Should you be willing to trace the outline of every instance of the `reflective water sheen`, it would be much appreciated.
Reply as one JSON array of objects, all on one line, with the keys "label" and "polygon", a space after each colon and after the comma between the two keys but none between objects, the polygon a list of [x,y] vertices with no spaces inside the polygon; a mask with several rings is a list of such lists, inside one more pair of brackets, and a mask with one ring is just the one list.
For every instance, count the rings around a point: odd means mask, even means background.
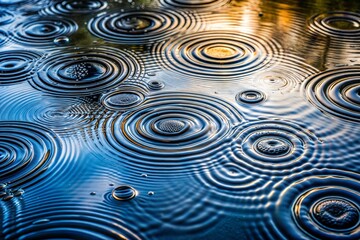
[{"label": "reflective water sheen", "polygon": [[0,0],[0,210],[0,239],[275,239],[360,239],[360,2],[344,0],[121,0]]}]

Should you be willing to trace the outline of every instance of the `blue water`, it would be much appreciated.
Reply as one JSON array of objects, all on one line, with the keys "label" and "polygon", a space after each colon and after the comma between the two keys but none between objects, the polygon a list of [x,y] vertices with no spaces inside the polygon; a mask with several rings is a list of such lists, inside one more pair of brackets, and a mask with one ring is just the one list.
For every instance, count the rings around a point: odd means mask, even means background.
[{"label": "blue water", "polygon": [[169,0],[143,1],[86,0],[0,0],[0,209],[0,239],[360,239],[360,1],[249,0]]}]

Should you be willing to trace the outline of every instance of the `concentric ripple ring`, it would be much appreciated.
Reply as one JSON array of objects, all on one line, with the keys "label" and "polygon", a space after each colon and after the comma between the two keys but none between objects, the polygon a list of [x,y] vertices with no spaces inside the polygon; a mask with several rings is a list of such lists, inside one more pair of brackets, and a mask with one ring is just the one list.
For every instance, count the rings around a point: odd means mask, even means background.
[{"label": "concentric ripple ring", "polygon": [[36,52],[25,50],[9,50],[0,52],[0,84],[10,84],[17,83],[23,81],[28,80],[34,67],[35,62],[41,57],[41,54]]},{"label": "concentric ripple ring", "polygon": [[89,95],[102,92],[108,89],[116,87],[125,80],[132,79],[136,79],[141,76],[142,69],[142,65],[139,59],[137,59],[136,55],[129,51],[125,51],[111,48],[91,48],[87,49],[79,49],[75,50],[71,49],[59,51],[51,52],[47,58],[41,63],[32,78],[31,85],[35,88],[54,95],[69,95],[67,96]]},{"label": "concentric ripple ring", "polygon": [[195,77],[215,80],[223,80],[240,78],[252,74],[273,64],[276,59],[278,54],[281,50],[280,46],[275,42],[271,40],[266,40],[258,36],[254,36],[237,32],[215,30],[217,31],[207,31],[190,34],[185,35],[179,38],[173,39],[166,43],[158,45],[154,47],[154,54],[158,55],[161,63],[164,68],[169,69],[176,72]]},{"label": "concentric ripple ring", "polygon": [[309,21],[309,26],[310,30],[316,33],[319,33],[323,35],[332,37],[337,38],[354,40],[359,39],[360,35],[360,14],[352,12],[336,11],[337,12],[332,12],[314,15]]},{"label": "concentric ripple ring", "polygon": [[358,122],[360,118],[360,68],[356,67],[350,67],[346,68],[341,68],[329,70],[323,72],[311,77],[304,83],[303,88],[305,90],[306,96],[310,102],[324,112],[343,119]]},{"label": "concentric ripple ring", "polygon": [[65,18],[56,17],[52,17],[37,17],[29,18],[15,26],[11,33],[13,41],[21,45],[41,48],[45,48],[54,45],[54,39],[61,36],[69,36],[76,32],[78,28],[77,24],[73,20]]},{"label": "concentric ripple ring", "polygon": [[160,3],[166,7],[181,8],[191,9],[198,10],[202,10],[200,9],[206,10],[213,9],[221,7],[225,5],[230,1],[228,0],[191,0],[193,1],[185,0],[160,0]]},{"label": "concentric ripple ring", "polygon": [[[349,172],[336,171],[334,174],[309,176],[305,178],[298,176],[294,179],[290,178],[278,185],[275,189],[275,191],[281,190],[274,197],[280,196],[276,204],[274,215],[276,224],[281,233],[288,239],[297,239],[307,237],[321,239],[359,239],[360,235],[360,207],[359,176]],[[297,179],[294,183],[290,181]]]},{"label": "concentric ripple ring", "polygon": [[113,13],[101,14],[91,20],[88,24],[89,31],[94,35],[108,42],[124,44],[142,44],[150,42],[159,42],[166,39],[175,34],[185,31],[198,31],[202,26],[200,18],[193,13],[164,10],[150,10],[136,11],[129,11],[121,13],[117,12]]},{"label": "concentric ripple ring", "polygon": [[[229,135],[232,125],[242,121],[242,116],[235,108],[219,99],[204,95],[196,94],[171,92],[169,93],[159,94],[148,96],[142,104],[133,110],[121,115],[115,114],[103,122],[98,124],[101,125],[100,132],[103,136],[101,139],[101,146],[106,146],[107,152],[113,156],[115,155],[131,157],[131,163],[141,167],[153,168],[158,171],[164,169],[185,169],[200,160],[193,160],[196,156],[205,154],[222,145],[222,141]],[[111,131],[103,131],[103,129],[108,129]]]},{"label": "concentric ripple ring", "polygon": [[55,133],[39,125],[26,122],[13,121],[15,122],[0,122],[0,178],[0,182],[10,184],[12,187],[21,185],[22,186],[30,184],[30,182],[40,177],[40,176],[58,156],[60,144]]},{"label": "concentric ripple ring", "polygon": [[317,137],[301,126],[290,121],[278,120],[270,120],[251,121],[239,127],[235,134],[232,146],[232,151],[235,157],[234,162],[252,172],[260,174],[261,173],[271,174],[273,176],[284,176],[290,172],[299,171],[308,165],[314,164],[322,159],[319,155],[321,152],[320,142]]},{"label": "concentric ripple ring", "polygon": [[67,1],[63,1],[55,3],[53,5],[46,8],[41,11],[41,13],[45,14],[54,15],[61,15],[84,14],[98,12],[104,10],[108,5],[106,1],[102,0],[80,0],[76,1],[70,0],[65,0]]}]

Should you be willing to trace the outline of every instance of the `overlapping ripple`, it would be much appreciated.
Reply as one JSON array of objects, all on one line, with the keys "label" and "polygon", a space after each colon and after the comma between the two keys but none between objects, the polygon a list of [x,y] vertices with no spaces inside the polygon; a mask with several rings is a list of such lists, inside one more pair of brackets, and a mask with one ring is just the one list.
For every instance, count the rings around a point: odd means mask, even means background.
[{"label": "overlapping ripple", "polygon": [[28,80],[31,74],[31,72],[34,68],[35,63],[41,56],[41,54],[37,52],[25,50],[11,50],[7,51],[0,51],[0,84],[11,84],[20,82]]},{"label": "overlapping ripple", "polygon": [[[121,200],[116,199],[113,195],[111,190],[104,194],[104,202],[110,211],[117,211],[126,218],[126,221],[141,229],[141,231],[148,239],[167,231],[169,238],[172,238],[180,234],[185,237],[196,238],[208,230],[209,228],[214,227],[221,217],[222,212],[218,210],[212,205],[209,192],[196,183],[190,183],[191,179],[184,177],[178,177],[174,178],[170,176],[166,178],[158,178],[151,174],[146,177],[133,176],[124,182],[132,182],[133,186],[122,185]],[[117,170],[116,179],[122,178]],[[158,211],[159,204],[162,210]]]},{"label": "overlapping ripple", "polygon": [[119,12],[99,14],[98,16],[90,20],[88,24],[89,31],[94,35],[108,42],[124,44],[143,44],[151,42],[160,42],[176,34],[186,31],[199,31],[202,27],[202,21],[195,13],[187,12],[174,11],[162,9],[163,10],[147,9],[149,10]]},{"label": "overlapping ripple", "polygon": [[0,175],[0,182],[7,183],[12,187],[28,185],[32,181],[37,179],[49,166],[53,161],[58,160],[59,152],[61,145],[54,133],[46,128],[36,124],[26,122],[14,121],[0,121],[0,164],[1,168]]},{"label": "overlapping ripple", "polygon": [[30,0],[0,0],[0,5],[8,6],[13,5],[25,3],[29,1]]},{"label": "overlapping ripple", "polygon": [[15,15],[9,11],[8,11],[5,9],[0,9],[0,25],[5,25],[10,23],[14,21],[15,19]]},{"label": "overlapping ripple", "polygon": [[225,5],[229,3],[231,1],[227,0],[159,0],[162,5],[166,7],[181,8],[194,9],[199,10],[204,9],[202,10],[216,9]]},{"label": "overlapping ripple", "polygon": [[[255,217],[255,213],[266,204],[263,197],[271,189],[272,181],[268,176],[257,174],[244,166],[233,161],[233,157],[231,153],[227,152],[226,154],[219,152],[221,153],[211,156],[211,159],[215,159],[215,161],[209,161],[202,166],[204,167],[195,173],[195,180],[201,183],[211,194],[211,205],[215,206],[218,211],[224,211],[224,213],[243,218],[248,217]],[[225,145],[230,145],[230,143],[225,143]]]},{"label": "overlapping ripple", "polygon": [[290,239],[316,238],[319,239],[359,239],[360,235],[360,198],[359,185],[360,175],[353,173],[333,170],[331,171],[319,171],[316,175],[312,175],[301,176],[297,175],[290,177],[278,184],[274,191],[276,194],[273,196],[278,199],[275,204],[274,221],[280,234],[285,238]]},{"label": "overlapping ripple", "polygon": [[264,101],[266,98],[265,94],[259,91],[255,90],[245,90],[247,91],[243,91],[237,94],[235,98],[238,103],[241,104],[245,103],[250,104],[255,104]]},{"label": "overlapping ripple", "polygon": [[253,78],[253,85],[260,89],[265,91],[282,92],[286,93],[294,91],[298,91],[300,87],[302,82],[311,76],[319,72],[317,69],[303,62],[305,60],[298,57],[290,54],[288,54],[281,57],[283,58],[277,64],[270,68],[255,74],[252,78]]},{"label": "overlapping ripple", "polygon": [[42,10],[41,9],[41,13],[51,15],[60,15],[85,14],[98,12],[103,10],[107,8],[108,4],[106,1],[102,0],[69,0],[65,0],[67,1],[62,1],[55,3],[52,5]]},{"label": "overlapping ripple", "polygon": [[[69,133],[73,134],[79,131],[79,129],[83,129],[91,124],[99,113],[98,106],[85,98],[76,98],[64,97],[59,100],[58,98],[44,97],[42,93],[38,92],[31,92],[31,89],[23,89],[23,91],[8,89],[4,95],[0,98],[3,106],[0,110],[1,119],[6,120],[13,120],[15,119],[25,121],[34,122],[43,126],[46,126],[57,133]],[[13,107],[13,111],[9,111],[7,110]]]},{"label": "overlapping ripple", "polygon": [[360,36],[360,14],[354,12],[337,11],[333,12],[325,13],[315,15],[309,19],[309,29],[315,33],[323,35],[341,39],[342,41],[349,40],[358,40]]},{"label": "overlapping ripple", "polygon": [[360,73],[360,68],[356,67],[350,67],[348,68],[338,68],[325,71],[313,76],[306,81],[303,86],[306,96],[310,102],[324,112],[343,119],[358,122],[360,119],[360,81],[359,77]]},{"label": "overlapping ripple", "polygon": [[141,62],[136,55],[129,51],[103,47],[104,48],[72,49],[73,48],[50,52],[45,60],[41,62],[32,78],[31,85],[35,88],[53,95],[65,95],[70,96],[89,95],[103,92],[116,87],[125,80],[137,79],[141,78],[143,67]]},{"label": "overlapping ripple", "polygon": [[27,210],[11,222],[5,223],[4,235],[9,239],[43,239],[56,238],[89,239],[142,239],[129,228],[128,228],[125,221],[119,220],[117,215],[101,207],[87,204],[88,207],[80,206],[78,201],[64,201],[64,199],[59,197],[52,197],[49,199],[41,199],[42,204],[32,201],[31,208],[27,208]]},{"label": "overlapping ripple", "polygon": [[30,46],[40,48],[44,48],[54,46],[54,40],[58,37],[65,36],[69,36],[76,32],[78,28],[77,24],[73,20],[65,18],[55,17],[48,16],[50,17],[36,17],[28,18],[16,25],[11,32],[12,37],[12,41],[25,46]]},{"label": "overlapping ripple", "polygon": [[132,111],[122,115],[117,113],[99,123],[100,141],[100,147],[113,157],[117,155],[131,157],[128,162],[136,168],[143,168],[154,171],[173,170],[185,170],[189,171],[199,163],[205,161],[210,152],[221,146],[225,138],[229,136],[233,125],[242,122],[242,115],[233,107],[229,104],[219,99],[204,95],[178,92],[170,92],[152,95],[147,97],[143,103]]},{"label": "overlapping ripple", "polygon": [[322,156],[322,148],[319,140],[313,133],[304,127],[293,122],[282,120],[267,120],[251,121],[248,123],[240,126],[236,131],[231,148],[234,155],[234,162],[247,169],[252,172],[274,176],[285,176],[290,173],[302,171],[314,167],[317,163],[321,162]]},{"label": "overlapping ripple", "polygon": [[5,31],[0,29],[0,46],[1,46],[7,43],[9,39],[9,36],[7,32]]},{"label": "overlapping ripple", "polygon": [[270,40],[266,40],[259,36],[255,36],[233,31],[227,31],[216,30],[212,31],[205,31],[192,34],[188,34],[165,43],[156,45],[153,50],[155,55],[159,56],[159,60],[163,67],[179,73],[199,78],[210,79],[215,81],[220,80],[240,79],[242,77],[253,74],[261,69],[271,66],[276,61],[278,53],[282,51],[280,47],[276,42]]}]

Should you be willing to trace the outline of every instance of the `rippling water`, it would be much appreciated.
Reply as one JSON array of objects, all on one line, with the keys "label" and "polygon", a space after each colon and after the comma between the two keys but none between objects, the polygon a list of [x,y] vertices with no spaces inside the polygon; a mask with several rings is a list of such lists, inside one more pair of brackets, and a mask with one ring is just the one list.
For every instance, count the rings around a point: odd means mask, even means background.
[{"label": "rippling water", "polygon": [[359,1],[241,0],[10,0],[0,0],[0,210],[0,239],[356,239],[360,239],[360,5]]}]

